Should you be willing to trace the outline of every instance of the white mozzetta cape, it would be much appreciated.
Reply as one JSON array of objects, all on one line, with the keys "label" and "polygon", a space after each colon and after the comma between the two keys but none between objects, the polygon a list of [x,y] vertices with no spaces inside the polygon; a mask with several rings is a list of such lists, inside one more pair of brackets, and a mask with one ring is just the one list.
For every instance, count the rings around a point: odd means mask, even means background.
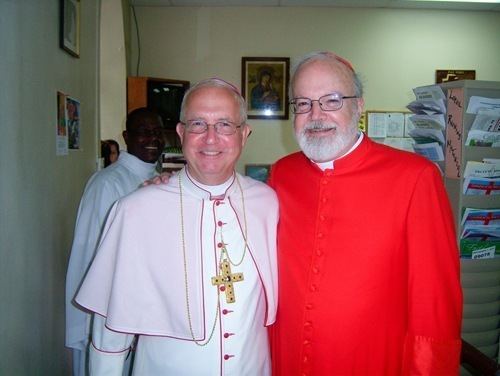
[{"label": "white mozzetta cape", "polygon": [[[185,277],[181,235],[181,223],[178,179],[173,177],[167,185],[150,186],[139,190],[117,202],[110,212],[97,254],[76,298],[79,305],[106,317],[106,327],[117,332],[164,336],[192,340],[186,313]],[[238,174],[238,178],[243,189],[248,229],[248,254],[254,262],[264,289],[267,306],[264,325],[270,325],[275,321],[277,304],[276,232],[278,217],[278,203],[274,191],[266,185]],[[210,200],[210,193],[195,185],[182,169],[185,243],[188,271],[189,297],[193,330],[196,340],[203,340],[210,329],[205,327],[204,290],[213,286],[204,286],[202,267],[203,248],[200,225],[203,217],[203,200]],[[239,220],[241,229],[244,225],[241,197],[237,182],[233,181],[225,195]]]}]

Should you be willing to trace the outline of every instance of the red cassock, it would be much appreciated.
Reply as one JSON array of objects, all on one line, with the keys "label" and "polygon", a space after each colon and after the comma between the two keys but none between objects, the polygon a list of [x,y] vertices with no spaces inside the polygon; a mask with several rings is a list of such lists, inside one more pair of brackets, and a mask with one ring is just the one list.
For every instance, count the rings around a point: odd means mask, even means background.
[{"label": "red cassock", "polygon": [[322,171],[301,153],[295,153],[280,160],[273,167],[269,183],[277,192],[280,203],[280,220],[278,230],[279,298],[277,322],[271,330],[274,375],[458,375],[462,302],[459,267],[459,256],[450,206],[440,173],[434,164],[419,156],[375,143],[365,136],[360,145],[348,155],[335,161],[334,169]]}]

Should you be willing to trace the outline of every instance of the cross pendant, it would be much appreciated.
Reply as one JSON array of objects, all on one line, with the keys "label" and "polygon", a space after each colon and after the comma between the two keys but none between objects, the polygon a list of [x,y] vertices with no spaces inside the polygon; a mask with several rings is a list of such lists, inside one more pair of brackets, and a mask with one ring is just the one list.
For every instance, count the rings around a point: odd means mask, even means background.
[{"label": "cross pendant", "polygon": [[239,282],[244,280],[243,273],[237,273],[231,274],[231,270],[229,260],[225,259],[220,262],[220,268],[221,274],[212,277],[212,285],[217,286],[224,286],[224,289],[227,303],[234,303],[235,301],[233,282]]}]

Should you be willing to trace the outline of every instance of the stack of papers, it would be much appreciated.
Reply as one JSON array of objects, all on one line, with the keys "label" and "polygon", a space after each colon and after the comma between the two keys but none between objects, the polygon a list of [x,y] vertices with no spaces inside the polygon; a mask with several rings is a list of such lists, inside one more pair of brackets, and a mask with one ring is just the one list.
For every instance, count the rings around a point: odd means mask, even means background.
[{"label": "stack of papers", "polygon": [[445,138],[444,134],[445,128],[445,111],[446,113],[445,101],[446,97],[442,89],[437,85],[432,85],[428,86],[418,87],[413,89],[416,99],[406,107],[415,114],[410,118],[414,128],[409,133],[416,143],[413,146],[415,152],[435,162],[440,162],[444,161],[444,152]]},{"label": "stack of papers", "polygon": [[468,195],[496,195],[500,194],[500,160],[488,159],[482,162],[468,161],[464,171],[463,194]]},{"label": "stack of papers", "polygon": [[479,109],[467,137],[465,145],[472,146],[500,147],[500,110]]},{"label": "stack of papers", "polygon": [[496,255],[500,255],[500,209],[478,209],[466,208],[461,221],[462,231],[460,239],[461,256],[474,259],[485,258],[492,258]]}]

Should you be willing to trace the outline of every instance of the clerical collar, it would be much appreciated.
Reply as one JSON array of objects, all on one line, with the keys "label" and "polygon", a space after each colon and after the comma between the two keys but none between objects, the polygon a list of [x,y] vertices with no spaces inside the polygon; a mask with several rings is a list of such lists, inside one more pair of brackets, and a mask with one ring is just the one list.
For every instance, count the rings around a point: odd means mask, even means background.
[{"label": "clerical collar", "polygon": [[221,184],[217,185],[206,185],[201,183],[194,178],[189,172],[187,168],[185,169],[186,173],[190,180],[196,185],[200,188],[206,191],[210,192],[211,196],[216,197],[214,196],[219,196],[224,195],[231,184],[233,183],[234,179],[234,174],[227,180]]},{"label": "clerical collar", "polygon": [[[145,179],[150,177],[150,175],[154,173],[156,169],[156,163],[151,163],[145,162],[140,159],[134,155],[122,150],[119,155],[118,160],[119,164],[124,166],[128,169],[133,171],[138,174]],[[114,166],[112,164],[110,167]]]},{"label": "clerical collar", "polygon": [[363,132],[359,132],[359,136],[357,140],[353,146],[345,153],[343,155],[339,157],[334,160],[325,162],[317,162],[310,160],[314,163],[323,171],[327,169],[334,169],[334,164],[335,160],[339,159],[344,157],[349,154],[357,148],[361,143],[364,137],[364,133]]}]

